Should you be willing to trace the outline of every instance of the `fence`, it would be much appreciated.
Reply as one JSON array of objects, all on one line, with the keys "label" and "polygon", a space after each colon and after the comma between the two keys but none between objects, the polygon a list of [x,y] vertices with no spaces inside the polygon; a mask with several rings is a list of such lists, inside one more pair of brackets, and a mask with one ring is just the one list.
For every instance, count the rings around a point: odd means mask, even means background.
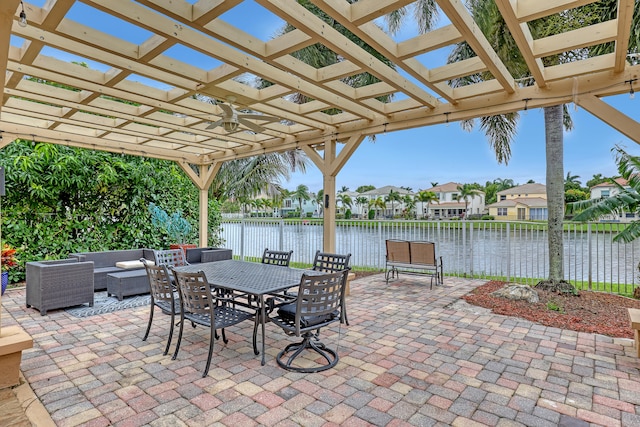
[{"label": "fence", "polygon": [[[425,240],[435,242],[438,254],[443,256],[445,274],[465,277],[498,278],[532,284],[548,277],[548,257],[547,228],[545,223],[525,222],[465,221],[366,221],[338,220],[336,227],[336,253],[352,253],[352,266],[364,268],[385,269],[385,239]],[[640,260],[640,242],[622,243],[613,241],[613,237],[625,225],[617,223],[596,223],[586,224],[566,223],[564,235],[564,278],[586,289],[593,289],[630,294],[637,282],[636,266]],[[322,248],[322,221],[296,221],[260,219],[223,220],[223,237],[230,248],[240,257],[260,257],[264,248],[293,251],[292,262],[310,263],[316,250]]]}]

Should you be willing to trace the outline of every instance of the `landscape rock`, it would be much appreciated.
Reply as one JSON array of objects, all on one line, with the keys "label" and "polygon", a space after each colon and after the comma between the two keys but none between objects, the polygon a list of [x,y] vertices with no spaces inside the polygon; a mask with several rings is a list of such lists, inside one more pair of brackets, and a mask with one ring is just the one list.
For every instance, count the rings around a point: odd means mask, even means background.
[{"label": "landscape rock", "polygon": [[539,302],[539,298],[536,290],[527,285],[513,284],[508,284],[503,287],[492,293],[490,295],[505,298],[511,300],[524,300],[530,303],[535,303]]}]

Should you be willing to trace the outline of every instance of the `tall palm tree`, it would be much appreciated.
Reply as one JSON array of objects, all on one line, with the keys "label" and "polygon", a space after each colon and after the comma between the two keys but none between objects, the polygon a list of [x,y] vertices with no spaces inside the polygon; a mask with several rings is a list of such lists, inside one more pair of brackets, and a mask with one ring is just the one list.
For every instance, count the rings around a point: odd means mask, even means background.
[{"label": "tall palm tree", "polygon": [[391,213],[392,220],[395,214],[395,202],[397,202],[401,200],[401,198],[400,193],[394,190],[390,190],[388,194],[385,198],[386,203],[387,202],[391,202],[392,207],[391,212]]},{"label": "tall palm tree", "polygon": [[296,187],[296,189],[293,194],[293,197],[298,201],[300,210],[300,216],[302,219],[303,215],[304,217],[302,207],[303,201],[307,201],[310,200],[310,196],[308,187],[303,184],[301,184]]},{"label": "tall palm tree", "polygon": [[466,184],[458,185],[457,190],[459,193],[458,198],[464,200],[465,204],[465,220],[468,219],[468,207],[469,199],[473,199],[475,196],[479,195],[480,191],[471,184]]},{"label": "tall palm tree", "polygon": [[439,199],[435,192],[431,191],[421,190],[415,197],[416,201],[422,203],[422,204],[426,203],[427,205],[426,213],[423,215],[423,219],[429,217],[429,212],[430,204],[433,202],[439,203]]},{"label": "tall palm tree", "polygon": [[349,191],[349,187],[345,186],[342,186],[339,192],[342,193],[348,192]]},{"label": "tall palm tree", "polygon": [[[551,287],[560,286],[564,280],[563,263],[563,240],[564,194],[563,151],[563,126],[569,131],[573,126],[565,105],[557,105],[544,108],[547,171],[546,178],[548,218],[549,276],[547,282]],[[531,77],[525,62],[521,56],[503,18],[493,0],[475,0],[467,2],[467,6],[476,23],[514,78],[523,79]],[[507,164],[511,155],[510,144],[515,135],[518,113],[511,113],[502,115],[479,118],[480,125],[486,134],[499,162]],[[556,31],[560,28],[567,29],[583,27],[586,23],[600,20],[592,11],[598,6],[588,5],[566,11],[562,14],[539,19],[528,23],[535,40]],[[476,55],[465,41],[457,45],[448,59],[451,64]],[[451,81],[454,87],[494,78],[487,73],[480,73]],[[555,65],[565,62],[569,62],[576,52],[544,58],[546,65]],[[426,16],[435,16],[436,0],[422,0],[419,6],[432,11]],[[470,129],[473,125],[473,121],[463,122],[463,127]],[[589,52],[583,49],[576,54],[584,56]],[[433,21],[425,24],[425,30],[430,29]],[[609,2],[614,7],[614,2]]]}]

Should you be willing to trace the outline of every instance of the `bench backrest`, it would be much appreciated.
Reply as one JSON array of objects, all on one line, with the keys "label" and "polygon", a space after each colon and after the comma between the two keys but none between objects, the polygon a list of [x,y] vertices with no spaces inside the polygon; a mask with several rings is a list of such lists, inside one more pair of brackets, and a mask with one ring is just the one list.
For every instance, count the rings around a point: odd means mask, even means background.
[{"label": "bench backrest", "polygon": [[436,266],[436,262],[435,243],[426,241],[413,241],[409,242],[410,252],[411,264],[419,264],[423,265]]},{"label": "bench backrest", "polygon": [[94,268],[98,268],[114,266],[118,262],[125,261],[138,260],[141,258],[152,260],[154,259],[153,250],[149,249],[132,249],[128,250],[117,250],[97,252],[71,253],[70,257],[77,258],[79,262],[86,261],[94,261]]},{"label": "bench backrest", "polygon": [[386,241],[386,259],[388,262],[409,263],[411,262],[410,255],[410,250],[409,241],[391,239]]}]

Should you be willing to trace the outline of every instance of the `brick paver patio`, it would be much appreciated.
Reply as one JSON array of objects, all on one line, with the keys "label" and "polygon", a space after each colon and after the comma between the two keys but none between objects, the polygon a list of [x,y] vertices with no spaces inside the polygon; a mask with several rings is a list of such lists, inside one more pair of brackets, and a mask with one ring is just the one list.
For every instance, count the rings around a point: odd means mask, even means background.
[{"label": "brick paver patio", "polygon": [[417,426],[448,425],[470,427],[476,425],[505,426],[640,426],[640,359],[634,356],[632,341],[541,326],[527,321],[492,314],[477,308],[451,303],[485,281],[446,278],[444,287],[429,289],[426,279],[409,275],[386,286],[382,274],[353,281],[348,302],[350,326],[327,328],[321,334],[323,341],[332,346],[340,334],[340,362],[334,369],[316,374],[297,374],[279,369],[273,356],[292,340],[273,325],[267,325],[267,364],[263,367],[251,349],[251,322],[227,330],[228,344],[217,341],[209,377],[200,378],[208,347],[208,330],[187,328],[178,360],[162,355],[165,343],[164,333],[169,317],[157,314],[148,342],[141,341],[149,314],[146,307],[79,319],[63,311],[53,311],[43,318],[36,310],[24,308],[24,290],[9,291],[2,300],[4,308],[3,326],[18,322],[34,337],[34,348],[23,355],[22,372],[53,419],[59,426],[195,426],[216,425],[235,426],[367,426]]}]

